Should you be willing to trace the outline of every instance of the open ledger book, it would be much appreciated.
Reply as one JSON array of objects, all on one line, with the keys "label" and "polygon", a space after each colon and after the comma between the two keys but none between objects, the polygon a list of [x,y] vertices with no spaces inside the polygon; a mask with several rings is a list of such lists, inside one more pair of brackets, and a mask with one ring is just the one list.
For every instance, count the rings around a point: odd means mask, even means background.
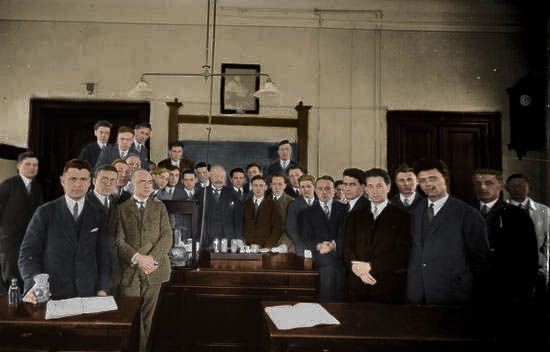
[{"label": "open ledger book", "polygon": [[47,302],[45,319],[55,319],[70,316],[93,313],[117,310],[118,308],[113,296],[109,296],[105,297],[79,297],[61,300],[51,300]]},{"label": "open ledger book", "polygon": [[311,327],[322,324],[339,325],[339,321],[319,304],[315,303],[298,303],[294,305],[286,305],[267,307],[264,309],[270,318],[279,330],[285,330],[304,327]]}]

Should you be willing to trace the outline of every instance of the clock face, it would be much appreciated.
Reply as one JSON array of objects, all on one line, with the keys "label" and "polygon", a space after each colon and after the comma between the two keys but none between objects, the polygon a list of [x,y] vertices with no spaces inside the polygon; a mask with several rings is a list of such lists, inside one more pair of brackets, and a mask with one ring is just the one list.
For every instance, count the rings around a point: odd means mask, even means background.
[{"label": "clock face", "polygon": [[519,101],[520,99],[520,104],[523,106],[528,106],[530,105],[532,100],[530,96],[526,94],[522,94],[524,95],[521,95]]}]

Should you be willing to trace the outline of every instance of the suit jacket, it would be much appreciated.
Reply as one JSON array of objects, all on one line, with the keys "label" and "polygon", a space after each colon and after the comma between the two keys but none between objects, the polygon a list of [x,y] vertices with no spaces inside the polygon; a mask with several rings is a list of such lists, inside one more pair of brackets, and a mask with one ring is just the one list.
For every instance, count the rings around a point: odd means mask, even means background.
[{"label": "suit jacket", "polygon": [[121,279],[121,271],[118,252],[116,245],[116,233],[118,221],[118,206],[113,196],[109,196],[109,207],[105,207],[103,203],[98,199],[93,190],[90,190],[86,195],[87,200],[88,200],[102,211],[107,220],[107,236],[109,251],[111,262],[111,294],[115,296],[118,295],[118,289]]},{"label": "suit jacket", "polygon": [[416,191],[414,200],[413,201],[408,207],[405,207],[405,206],[401,200],[400,195],[399,193],[391,199],[391,203],[408,211],[412,213],[414,209],[425,197],[417,191]]},{"label": "suit jacket", "polygon": [[286,213],[288,205],[294,199],[283,192],[281,196],[276,200],[273,197],[273,193],[268,196],[269,199],[273,199],[279,212],[280,213],[283,225],[283,233],[277,244],[286,244],[289,253],[294,253],[295,249],[293,244],[286,232],[285,226],[286,220]]},{"label": "suit jacket", "polygon": [[[529,300],[535,287],[539,263],[537,242],[537,238],[533,224],[528,214],[520,208],[507,204],[500,198],[491,209],[485,219],[486,221],[491,252],[491,276],[490,293],[492,299],[505,304]],[[480,210],[480,203],[476,202],[476,209]],[[510,277],[514,277],[514,282],[510,284]]]},{"label": "suit jacket", "polygon": [[144,159],[138,151],[132,145],[128,151],[127,155],[123,158],[120,157],[120,154],[118,144],[114,144],[112,145],[108,145],[103,148],[100,153],[96,162],[95,167],[106,164],[111,164],[114,160],[118,159],[122,159],[126,160],[128,154],[136,154],[140,155],[141,162],[142,164],[142,168],[147,168],[148,164],[147,158]]},{"label": "suit jacket", "polygon": [[280,160],[278,159],[265,167],[264,172],[264,176],[269,180],[274,173],[282,173],[286,175],[288,175],[288,169],[292,166],[297,165],[296,161],[290,160],[289,163],[285,169],[283,169],[280,163]]},{"label": "suit jacket", "polygon": [[[194,169],[195,163],[193,160],[185,158],[180,158],[179,168],[181,175],[185,169]],[[158,167],[166,167],[172,165],[171,162],[171,158],[167,158],[162,160],[158,163]]]},{"label": "suit jacket", "polygon": [[6,180],[0,184],[0,283],[0,287],[9,286],[11,278],[16,278],[20,280],[21,276],[18,267],[18,257],[21,244],[27,227],[35,211],[43,202],[43,194],[42,189],[36,180],[32,180],[30,195],[20,175],[17,175]]},{"label": "suit jacket", "polygon": [[136,145],[134,141],[131,148],[135,149],[134,150],[140,157],[142,165],[142,168],[149,170],[149,152],[145,144],[143,144],[139,152],[138,151]]},{"label": "suit jacket", "polygon": [[117,203],[115,204],[120,204],[124,202],[132,197],[132,194],[129,192],[123,189],[117,189],[112,195],[113,200]]},{"label": "suit jacket", "polygon": [[549,272],[548,273],[549,260],[547,252],[550,240],[550,208],[543,204],[536,202],[529,198],[529,205],[530,203],[529,213],[534,225],[537,238],[537,243],[539,254],[539,272],[546,278],[546,282],[548,282],[548,278]]},{"label": "suit jacket", "polygon": [[[351,214],[344,230],[343,251],[344,264],[348,271],[347,289],[349,298],[353,301],[357,300],[376,301],[390,303],[403,303],[405,298],[406,276],[411,246],[410,223],[410,216],[407,211],[390,203],[383,210],[375,220],[369,206]],[[358,261],[371,262],[371,274],[378,282],[374,285],[369,285],[364,283],[351,271],[352,261]]]},{"label": "suit jacket", "polygon": [[298,216],[298,224],[299,234],[306,248],[311,251],[317,267],[323,267],[329,265],[340,265],[341,261],[337,249],[325,254],[321,254],[317,249],[317,244],[327,241],[331,243],[334,239],[335,243],[339,243],[340,230],[341,222],[345,213],[345,205],[333,200],[331,205],[330,218],[327,217],[319,202],[316,202],[310,207],[305,208]]},{"label": "suit jacket", "polygon": [[[199,230],[203,235],[201,246],[206,246],[210,244],[216,236],[224,237],[230,240],[234,238],[243,238],[244,231],[243,228],[243,212],[242,203],[231,189],[225,186],[222,188],[218,202],[214,198],[212,186],[211,185],[201,189],[195,193],[199,203],[199,214],[198,218]],[[223,233],[219,234],[214,234],[208,231],[213,225],[214,207],[218,207],[221,212],[221,224]],[[204,191],[206,193],[205,229],[201,232],[202,218],[204,203]]]},{"label": "suit jacket", "polygon": [[284,192],[288,195],[293,198],[296,198],[300,196],[300,193],[295,191],[293,187],[289,184],[286,185]]},{"label": "suit jacket", "polygon": [[[119,222],[117,227],[116,242],[119,254],[122,276],[121,285],[131,286],[134,281],[146,278],[150,285],[160,284],[169,280],[171,271],[171,265],[167,254],[172,245],[172,230],[168,213],[164,204],[160,200],[149,198],[146,204],[143,219],[133,197],[120,205],[118,209]],[[137,265],[132,265],[131,260],[136,253],[152,256],[159,264],[158,268],[146,276]]]},{"label": "suit jacket", "polygon": [[276,246],[281,238],[283,231],[283,222],[279,211],[275,202],[271,199],[264,198],[258,208],[257,217],[254,213],[254,208],[253,197],[249,197],[243,204],[244,225],[244,233],[246,242],[248,245],[253,244],[257,244],[261,247],[272,247]]},{"label": "suit jacket", "polygon": [[65,201],[65,195],[58,198],[39,207],[32,218],[27,230],[21,246],[19,258],[19,266],[25,285],[25,293],[34,285],[33,278],[38,273],[49,273],[50,290],[53,295],[63,297],[78,297],[95,296],[99,290],[109,291],[111,284],[111,267],[107,237],[107,221],[103,211],[86,199],[77,224],[74,221]]},{"label": "suit jacket", "polygon": [[485,222],[477,210],[450,195],[446,202],[430,223],[425,224],[426,235],[423,237],[423,224],[429,200],[425,199],[415,208],[412,218],[412,245],[409,264],[407,282],[407,297],[413,303],[444,304],[467,304],[482,293],[474,291],[481,288],[486,276],[489,265],[489,246]]},{"label": "suit jacket", "polygon": [[[288,236],[292,241],[294,245],[295,249],[295,253],[300,256],[303,256],[304,249],[306,249],[305,244],[302,239],[299,233],[298,217],[301,212],[308,207],[308,206],[303,196],[299,196],[291,202],[288,205],[286,214],[285,229]],[[314,203],[314,205],[317,201],[316,197]]]},{"label": "suit jacket", "polygon": [[87,145],[83,147],[79,155],[78,159],[87,161],[90,163],[90,167],[94,168],[97,162],[99,156],[101,152],[101,149],[96,140],[94,142]]}]

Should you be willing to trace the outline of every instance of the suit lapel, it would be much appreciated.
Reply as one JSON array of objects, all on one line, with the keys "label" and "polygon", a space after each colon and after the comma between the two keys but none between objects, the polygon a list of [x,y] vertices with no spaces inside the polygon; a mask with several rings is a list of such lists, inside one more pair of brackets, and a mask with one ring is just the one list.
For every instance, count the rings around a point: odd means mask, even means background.
[{"label": "suit lapel", "polygon": [[450,214],[453,207],[453,202],[451,197],[449,195],[449,197],[443,206],[439,211],[434,217],[432,221],[428,226],[429,226],[429,230],[428,234],[430,234],[437,230],[442,224],[446,222]]},{"label": "suit lapel", "polygon": [[72,247],[76,250],[78,246],[78,241],[73,219],[66,204],[64,196],[58,197],[58,202],[56,205],[57,209],[56,214],[58,224],[63,234]]}]

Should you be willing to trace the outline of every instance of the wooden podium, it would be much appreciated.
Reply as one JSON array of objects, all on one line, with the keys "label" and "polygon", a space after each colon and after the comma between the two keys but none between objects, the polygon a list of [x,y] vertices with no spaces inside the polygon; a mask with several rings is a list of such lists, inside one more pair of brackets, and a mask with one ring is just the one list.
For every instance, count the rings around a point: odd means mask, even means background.
[{"label": "wooden podium", "polygon": [[261,349],[262,317],[261,300],[316,301],[318,296],[318,272],[312,269],[312,261],[292,254],[270,254],[262,254],[262,260],[212,260],[207,256],[201,254],[198,269],[173,269],[171,280],[163,286],[153,327],[153,345],[155,351],[257,351]]}]

